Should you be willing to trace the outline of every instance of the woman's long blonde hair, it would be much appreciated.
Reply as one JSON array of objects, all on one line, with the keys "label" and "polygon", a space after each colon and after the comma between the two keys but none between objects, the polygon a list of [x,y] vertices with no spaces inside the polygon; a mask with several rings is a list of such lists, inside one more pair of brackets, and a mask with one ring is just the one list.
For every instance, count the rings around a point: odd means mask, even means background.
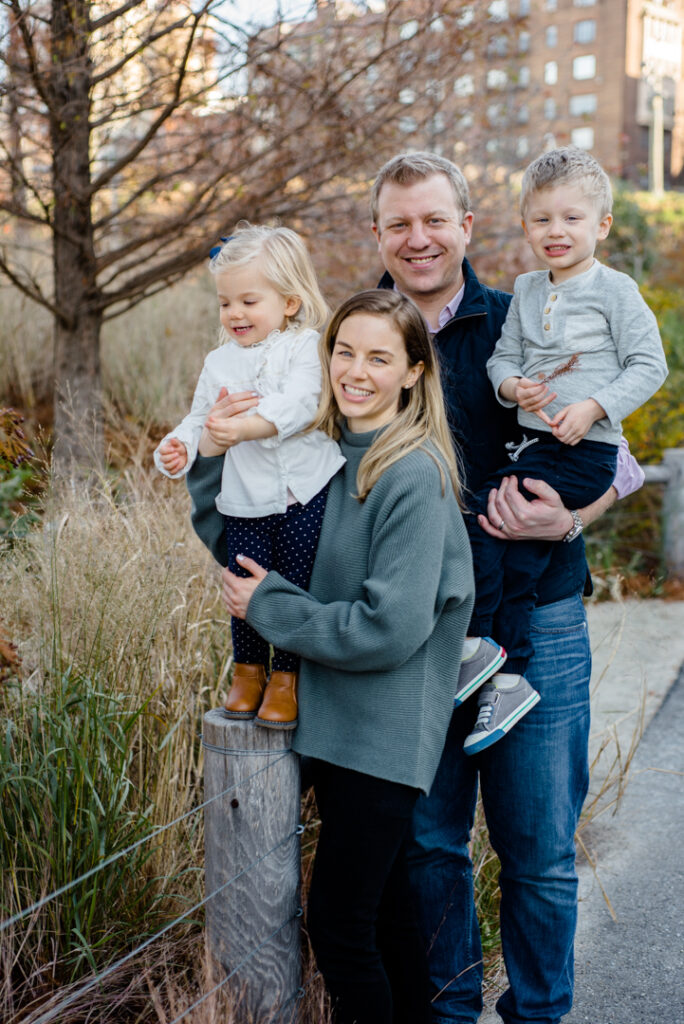
[{"label": "woman's long blonde hair", "polygon": [[327,321],[329,310],[320,290],[311,258],[302,238],[293,230],[279,226],[252,225],[247,222],[241,222],[210,262],[210,271],[215,275],[233,268],[243,267],[253,263],[279,294],[286,298],[294,295],[301,300],[300,309],[289,320],[297,326],[321,330]]},{"label": "woman's long blonde hair", "polygon": [[395,291],[379,289],[361,292],[344,301],[334,313],[319,346],[323,375],[322,393],[317,416],[310,429],[319,429],[335,439],[339,439],[342,417],[334,397],[330,380],[331,357],[339,329],[344,320],[355,314],[373,315],[389,320],[403,338],[410,367],[422,361],[424,365],[423,372],[413,386],[400,392],[400,407],[396,416],[375,440],[361,461],[357,476],[358,500],[363,501],[383,473],[396,461],[417,448],[424,448],[439,466],[444,494],[447,473],[456,497],[460,499],[461,485],[458,461],[447,419],[436,352],[421,313],[412,301]]}]

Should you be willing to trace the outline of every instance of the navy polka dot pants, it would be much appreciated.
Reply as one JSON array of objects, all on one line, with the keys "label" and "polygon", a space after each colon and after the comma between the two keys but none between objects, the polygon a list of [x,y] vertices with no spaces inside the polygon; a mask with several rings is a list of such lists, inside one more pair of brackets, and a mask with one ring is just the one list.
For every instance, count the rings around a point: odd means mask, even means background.
[{"label": "navy polka dot pants", "polygon": [[[313,567],[329,487],[328,483],[306,506],[298,503],[289,506],[284,513],[257,518],[225,517],[230,571],[244,578],[250,574],[238,565],[235,556],[241,554],[253,559],[264,568],[276,570],[286,579],[304,589],[308,588]],[[234,661],[238,663],[264,664],[268,672],[270,645],[242,619],[230,618]],[[299,656],[274,647],[271,670],[298,671]]]}]

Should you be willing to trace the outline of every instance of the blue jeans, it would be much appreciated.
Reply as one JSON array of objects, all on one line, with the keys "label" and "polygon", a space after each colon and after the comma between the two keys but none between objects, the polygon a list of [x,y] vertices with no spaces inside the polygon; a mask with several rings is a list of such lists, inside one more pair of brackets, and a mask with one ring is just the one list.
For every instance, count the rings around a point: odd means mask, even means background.
[{"label": "blue jeans", "polygon": [[428,798],[422,794],[414,812],[409,864],[421,914],[421,928],[429,949],[433,1024],[474,1024],[481,1011],[481,947],[473,897],[472,864],[467,850],[476,804],[478,773],[491,842],[501,861],[501,938],[509,985],[496,1006],[504,1024],[555,1024],[572,1008],[574,943],[577,909],[574,833],[588,786],[589,687],[591,664],[586,617],[580,595],[537,608],[531,620],[535,653],[526,676],[541,695],[541,701],[502,739],[478,755],[466,757],[461,749],[477,712],[475,699],[455,709],[438,773]]}]

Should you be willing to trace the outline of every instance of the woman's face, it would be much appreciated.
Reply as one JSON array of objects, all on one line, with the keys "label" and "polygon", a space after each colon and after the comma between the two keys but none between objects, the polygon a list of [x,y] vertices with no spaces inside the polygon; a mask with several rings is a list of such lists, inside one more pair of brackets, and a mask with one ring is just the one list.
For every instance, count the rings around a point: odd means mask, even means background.
[{"label": "woman's face", "polygon": [[351,431],[359,433],[378,429],[391,421],[398,412],[402,388],[411,388],[424,370],[422,362],[409,366],[404,340],[401,334],[390,319],[380,315],[359,312],[351,314],[340,324],[331,356],[330,373],[331,385],[336,402]]}]

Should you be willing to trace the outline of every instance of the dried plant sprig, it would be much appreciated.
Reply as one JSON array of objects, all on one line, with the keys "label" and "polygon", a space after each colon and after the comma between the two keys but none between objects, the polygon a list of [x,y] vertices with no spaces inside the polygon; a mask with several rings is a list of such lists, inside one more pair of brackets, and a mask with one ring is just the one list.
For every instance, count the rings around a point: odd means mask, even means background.
[{"label": "dried plant sprig", "polygon": [[570,373],[579,368],[580,353],[574,353],[567,362],[556,367],[550,374],[546,375],[540,374],[539,379],[542,383],[547,384],[559,377],[568,373]]}]

